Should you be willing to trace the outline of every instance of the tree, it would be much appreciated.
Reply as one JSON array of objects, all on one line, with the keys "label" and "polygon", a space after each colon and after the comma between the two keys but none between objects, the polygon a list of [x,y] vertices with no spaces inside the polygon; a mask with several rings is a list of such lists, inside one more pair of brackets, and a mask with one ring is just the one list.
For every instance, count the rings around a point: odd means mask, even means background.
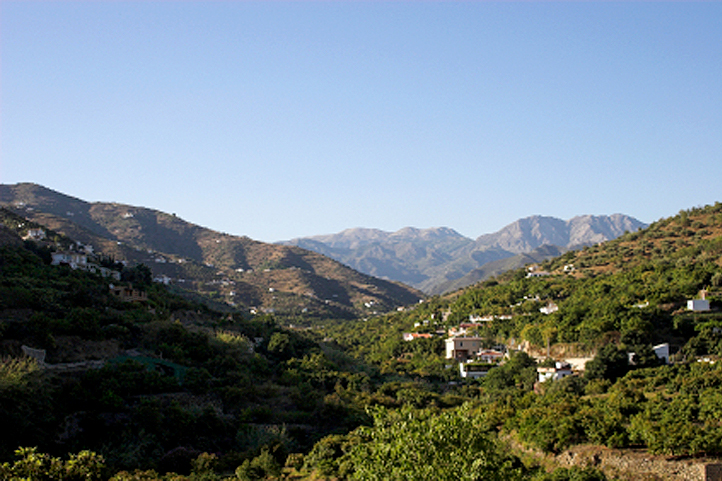
[{"label": "tree", "polygon": [[293,357],[295,353],[289,334],[282,332],[274,332],[270,337],[267,348],[268,352],[272,353],[278,356],[282,359],[289,359]]},{"label": "tree", "polygon": [[594,359],[593,359],[586,364],[585,377],[590,380],[595,379],[608,379],[613,381],[622,376],[629,370],[628,357],[625,351],[620,349],[615,344],[607,344],[600,349]]},{"label": "tree", "polygon": [[150,268],[144,264],[141,263],[129,269],[122,270],[122,280],[133,284],[139,288],[148,288],[152,283],[152,272]]},{"label": "tree", "polygon": [[218,457],[214,454],[210,453],[201,453],[196,459],[191,462],[192,467],[191,478],[192,481],[217,481],[221,479],[220,476],[215,473],[215,469],[218,463]]},{"label": "tree", "polygon": [[235,470],[235,474],[237,479],[244,481],[249,481],[265,479],[270,477],[275,478],[281,475],[281,467],[267,448],[264,448],[260,454],[252,460],[247,460]]},{"label": "tree", "polygon": [[377,408],[371,412],[375,421],[373,427],[360,427],[349,436],[355,440],[341,460],[342,469],[347,470],[349,479],[368,480],[408,480],[433,479],[442,481],[473,480],[507,480],[522,479],[523,469],[517,459],[501,452],[491,435],[482,426],[480,417],[472,414],[468,406],[442,412],[414,409],[407,406],[397,411],[390,411],[384,408]]}]

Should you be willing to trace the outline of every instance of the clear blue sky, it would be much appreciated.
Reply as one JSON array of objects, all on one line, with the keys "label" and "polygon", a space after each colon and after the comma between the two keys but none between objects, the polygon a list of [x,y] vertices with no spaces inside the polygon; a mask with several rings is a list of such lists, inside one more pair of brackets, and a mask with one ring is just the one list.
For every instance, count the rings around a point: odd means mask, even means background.
[{"label": "clear blue sky", "polygon": [[722,201],[722,2],[400,2],[86,1],[4,1],[0,2],[0,183],[34,182],[88,201],[112,201],[155,208],[207,227],[268,242],[335,232],[355,226],[394,231],[403,227],[447,226],[473,238],[535,213],[567,219],[575,215],[625,213],[648,223],[691,207]]}]

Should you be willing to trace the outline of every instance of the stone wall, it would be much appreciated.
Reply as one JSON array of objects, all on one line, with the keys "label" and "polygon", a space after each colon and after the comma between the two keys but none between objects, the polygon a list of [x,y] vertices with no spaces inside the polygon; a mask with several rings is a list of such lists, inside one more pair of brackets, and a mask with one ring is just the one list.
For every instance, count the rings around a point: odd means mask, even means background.
[{"label": "stone wall", "polygon": [[593,467],[602,471],[611,479],[623,481],[722,481],[722,460],[717,458],[678,458],[652,455],[643,450],[626,449],[619,450],[593,445],[581,445],[575,446],[557,455],[550,454],[523,446],[510,437],[505,437],[505,441],[514,452],[523,457],[530,456],[550,471],[557,467]]},{"label": "stone wall", "polygon": [[597,446],[576,446],[554,457],[556,464],[570,466],[592,466],[603,471],[609,477],[627,481],[722,481],[722,466],[720,459],[704,458],[694,458],[682,459],[651,455],[643,451],[633,450],[614,450]]}]

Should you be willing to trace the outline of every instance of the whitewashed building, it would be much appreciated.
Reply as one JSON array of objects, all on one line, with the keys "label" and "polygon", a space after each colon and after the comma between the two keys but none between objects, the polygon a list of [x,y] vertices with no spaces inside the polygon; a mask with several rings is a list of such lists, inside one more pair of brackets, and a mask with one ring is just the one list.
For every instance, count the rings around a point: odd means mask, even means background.
[{"label": "whitewashed building", "polygon": [[53,252],[51,255],[51,265],[68,264],[71,268],[76,269],[78,268],[85,269],[87,265],[87,256],[83,254],[72,252]]},{"label": "whitewashed building", "polygon": [[538,379],[539,382],[543,382],[549,380],[557,380],[562,379],[573,374],[572,366],[568,363],[564,362],[556,362],[553,367],[537,367]]}]

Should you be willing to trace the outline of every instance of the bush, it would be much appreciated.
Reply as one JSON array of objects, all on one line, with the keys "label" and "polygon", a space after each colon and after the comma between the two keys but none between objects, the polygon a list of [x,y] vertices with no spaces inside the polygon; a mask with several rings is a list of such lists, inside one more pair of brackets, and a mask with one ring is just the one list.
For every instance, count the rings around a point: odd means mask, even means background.
[{"label": "bush", "polygon": [[260,454],[252,460],[247,460],[235,470],[236,478],[243,481],[250,481],[264,479],[268,477],[278,477],[281,473],[281,466],[271,454],[268,449],[264,448]]},{"label": "bush", "polygon": [[103,457],[91,451],[82,451],[77,454],[71,454],[70,458],[66,461],[38,452],[36,447],[24,447],[16,450],[15,454],[20,458],[12,464],[4,462],[0,467],[0,479],[9,480],[40,480],[44,479],[60,481],[90,481],[103,479],[105,464]]}]

